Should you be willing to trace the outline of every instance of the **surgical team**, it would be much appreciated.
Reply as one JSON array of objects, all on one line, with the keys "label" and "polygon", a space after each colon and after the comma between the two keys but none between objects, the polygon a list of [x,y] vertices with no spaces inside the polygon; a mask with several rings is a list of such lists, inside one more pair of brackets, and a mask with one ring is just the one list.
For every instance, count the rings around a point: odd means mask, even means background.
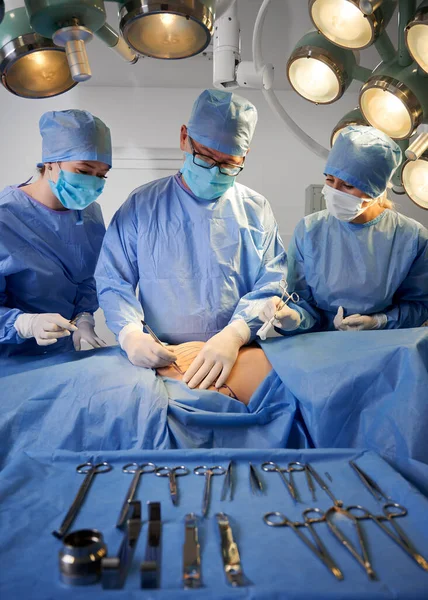
[{"label": "surgical team", "polygon": [[[185,157],[180,173],[137,187],[116,213],[106,233],[98,200],[112,164],[110,130],[101,120],[85,111],[75,110],[45,113],[40,120],[42,159],[38,166],[40,175],[34,182],[6,187],[0,194],[0,355],[35,354],[79,350],[83,340],[95,348],[106,345],[96,334],[93,313],[101,306],[108,326],[134,366],[153,368],[170,366],[177,358],[167,345],[197,340],[205,343],[182,378],[192,388],[223,387],[243,346],[255,341],[261,323],[274,320],[267,336],[274,337],[329,330],[348,331],[420,327],[428,320],[428,230],[417,222],[398,213],[386,195],[392,177],[401,162],[401,148],[386,135],[372,127],[351,126],[341,131],[326,161],[324,195],[327,209],[303,218],[296,227],[287,258],[270,204],[264,197],[238,182],[257,123],[257,110],[248,100],[229,92],[206,90],[196,99],[187,126],[181,126],[180,147]],[[280,303],[280,281],[286,276],[289,293],[297,292],[300,302]],[[164,345],[160,345],[142,328],[144,319]]]}]

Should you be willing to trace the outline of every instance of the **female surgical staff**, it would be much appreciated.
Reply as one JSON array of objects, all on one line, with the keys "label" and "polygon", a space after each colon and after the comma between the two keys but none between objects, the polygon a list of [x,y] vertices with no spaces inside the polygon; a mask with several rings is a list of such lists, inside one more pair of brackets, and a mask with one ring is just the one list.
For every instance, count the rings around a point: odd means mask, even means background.
[{"label": "female surgical staff", "polygon": [[301,308],[302,316],[286,306],[278,311],[279,298],[274,297],[266,303],[260,315],[264,322],[275,316],[275,333],[297,332],[301,327],[325,330],[357,331],[362,330],[408,328],[421,326],[428,319],[428,230],[419,223],[396,212],[386,197],[388,183],[401,161],[401,151],[397,144],[382,132],[368,126],[350,126],[340,133],[330,153],[325,170],[326,184],[323,189],[327,209],[305,217],[297,226],[289,250],[288,289],[294,291],[314,309],[313,315]]},{"label": "female surgical staff", "polygon": [[98,309],[94,272],[105,231],[101,209],[95,201],[103,190],[106,175],[112,165],[110,131],[102,121],[86,111],[68,110],[59,112],[47,112],[40,119],[40,130],[43,140],[42,162],[38,165],[41,175],[33,184],[7,187],[0,194],[0,357],[15,354],[39,354],[47,351],[62,352],[74,348],[79,351],[83,339],[95,348],[106,344],[95,335],[93,313]]}]

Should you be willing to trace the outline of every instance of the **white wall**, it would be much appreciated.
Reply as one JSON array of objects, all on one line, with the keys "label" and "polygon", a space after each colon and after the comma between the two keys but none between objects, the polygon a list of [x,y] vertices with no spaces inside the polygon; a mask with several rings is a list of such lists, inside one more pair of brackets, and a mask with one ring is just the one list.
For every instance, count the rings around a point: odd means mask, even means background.
[{"label": "white wall", "polygon": [[[33,101],[17,98],[0,88],[0,133],[2,141],[0,145],[0,188],[8,184],[22,182],[33,173],[35,164],[40,158],[40,137],[38,131],[38,120],[41,114],[47,110],[73,108],[87,109],[103,119],[111,128],[114,147],[178,148],[180,124],[187,122],[193,101],[200,91],[196,89],[179,89],[90,87],[82,84],[67,94],[49,100]],[[269,109],[260,92],[252,92],[246,90],[245,95],[255,103],[259,111],[259,122],[245,169],[239,180],[267,196],[273,208],[286,244],[298,220],[304,215],[305,189],[309,184],[322,182],[323,162],[293,138],[286,127]],[[326,107],[315,106],[301,99],[294,92],[279,92],[280,99],[298,123],[319,142],[328,147],[331,130],[341,115],[356,105],[356,95],[348,94],[338,103]],[[400,205],[398,209],[428,226],[428,212],[417,207],[405,196],[395,198]],[[124,186],[123,192],[109,202],[115,205],[106,207],[108,217],[125,200],[133,185]]]}]

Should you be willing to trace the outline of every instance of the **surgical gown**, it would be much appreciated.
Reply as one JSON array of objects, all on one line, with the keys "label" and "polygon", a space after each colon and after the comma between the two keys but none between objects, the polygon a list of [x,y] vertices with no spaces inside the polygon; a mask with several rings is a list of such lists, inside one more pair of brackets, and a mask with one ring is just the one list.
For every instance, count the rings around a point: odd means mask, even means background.
[{"label": "surgical gown", "polygon": [[387,209],[375,219],[365,224],[357,224],[340,221],[325,211],[318,212],[306,217],[297,225],[289,250],[289,264],[288,279],[289,287],[297,292],[318,314],[312,326],[324,330],[334,330],[333,320],[340,305],[345,309],[345,315],[385,313],[388,319],[386,329],[420,327],[428,318],[428,230],[419,223],[392,210]]},{"label": "surgical gown", "polygon": [[[116,214],[106,234],[96,272],[97,286],[100,305],[104,311],[109,328],[117,335],[123,327],[130,323],[140,324],[143,317],[162,341],[176,344],[196,340],[205,341],[221,330],[234,318],[243,317],[249,325],[253,339],[261,323],[257,316],[264,299],[280,292],[279,283],[286,267],[286,256],[272,211],[266,199],[238,182],[217,200],[209,201],[198,199],[184,187],[179,174],[149,183],[135,190]],[[138,299],[134,292],[139,285]]]},{"label": "surgical gown", "polygon": [[93,313],[98,307],[95,284],[94,272],[105,231],[100,205],[94,203],[82,211],[58,211],[52,210],[28,196],[23,188],[7,187],[0,194],[0,355],[5,356],[15,354],[35,354],[65,351],[73,348],[71,337],[63,338],[51,346],[38,346],[33,338],[26,340],[20,337],[14,327],[15,319],[22,313],[58,313],[67,319],[71,319],[81,312]]}]

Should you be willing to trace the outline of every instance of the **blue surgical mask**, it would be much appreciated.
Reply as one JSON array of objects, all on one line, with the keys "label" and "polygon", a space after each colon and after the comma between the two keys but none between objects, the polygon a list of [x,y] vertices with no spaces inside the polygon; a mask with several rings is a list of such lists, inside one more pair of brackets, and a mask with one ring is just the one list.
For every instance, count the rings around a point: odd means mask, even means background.
[{"label": "blue surgical mask", "polygon": [[60,169],[56,183],[49,179],[49,184],[52,192],[58,199],[65,208],[72,210],[81,210],[85,208],[95,201],[101,194],[105,184],[105,180],[95,176],[70,172]]},{"label": "blue surgical mask", "polygon": [[181,171],[186,183],[194,195],[199,198],[207,200],[212,200],[220,197],[230,188],[234,185],[236,177],[223,174],[219,170],[217,166],[213,166],[210,170],[194,164],[192,155],[186,152],[186,156],[184,164]]}]

